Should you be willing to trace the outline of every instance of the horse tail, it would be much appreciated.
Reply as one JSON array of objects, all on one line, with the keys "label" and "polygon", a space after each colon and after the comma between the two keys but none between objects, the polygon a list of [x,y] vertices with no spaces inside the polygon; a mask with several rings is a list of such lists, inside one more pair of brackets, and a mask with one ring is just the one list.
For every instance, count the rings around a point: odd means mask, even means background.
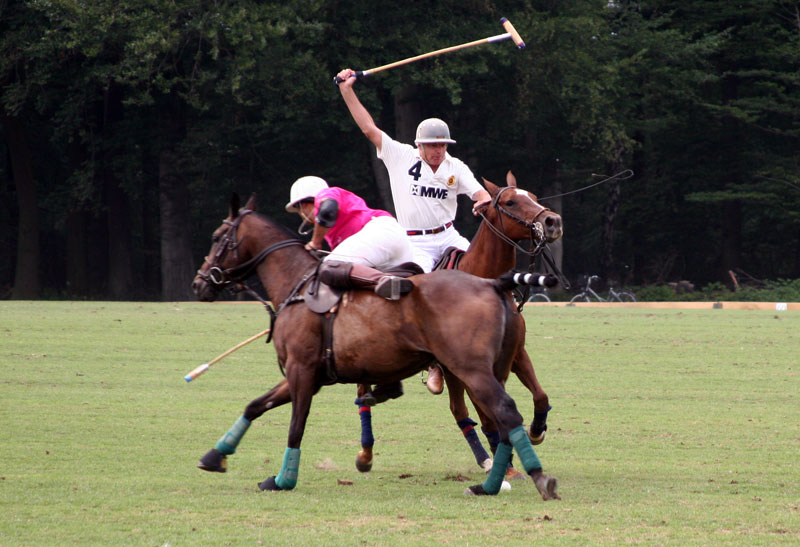
[{"label": "horse tail", "polygon": [[523,273],[511,270],[494,280],[494,287],[498,292],[503,293],[523,285],[542,287],[553,287],[558,284],[558,278],[554,275],[550,274],[528,273]]}]

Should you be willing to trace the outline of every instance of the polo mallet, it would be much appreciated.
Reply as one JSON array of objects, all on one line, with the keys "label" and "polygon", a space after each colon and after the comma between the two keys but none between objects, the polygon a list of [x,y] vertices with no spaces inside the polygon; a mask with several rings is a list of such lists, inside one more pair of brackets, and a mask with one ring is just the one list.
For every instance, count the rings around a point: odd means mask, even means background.
[{"label": "polo mallet", "polygon": [[269,333],[271,329],[268,329],[256,334],[226,351],[207,363],[203,363],[183,377],[188,383],[208,370],[211,366],[237,350],[259,338]]},{"label": "polo mallet", "polygon": [[[507,32],[502,34],[481,39],[466,43],[445,48],[426,53],[370,69],[356,72],[356,77],[361,77],[407,64],[430,57],[463,49],[487,43],[491,43],[505,40],[511,38],[519,50],[525,48],[525,44],[519,33],[515,29],[511,23],[507,18],[504,17],[499,21]],[[336,75],[333,82],[337,85],[343,80]]]}]

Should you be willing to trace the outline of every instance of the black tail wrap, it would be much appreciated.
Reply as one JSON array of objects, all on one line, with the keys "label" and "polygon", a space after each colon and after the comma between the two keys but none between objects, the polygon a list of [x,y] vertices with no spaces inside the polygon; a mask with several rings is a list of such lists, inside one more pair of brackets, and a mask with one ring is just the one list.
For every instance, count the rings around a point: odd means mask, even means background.
[{"label": "black tail wrap", "polygon": [[498,290],[503,292],[515,289],[519,286],[549,287],[555,287],[558,283],[558,278],[554,275],[550,274],[528,273],[519,272],[512,270],[503,274],[495,280],[495,285]]}]

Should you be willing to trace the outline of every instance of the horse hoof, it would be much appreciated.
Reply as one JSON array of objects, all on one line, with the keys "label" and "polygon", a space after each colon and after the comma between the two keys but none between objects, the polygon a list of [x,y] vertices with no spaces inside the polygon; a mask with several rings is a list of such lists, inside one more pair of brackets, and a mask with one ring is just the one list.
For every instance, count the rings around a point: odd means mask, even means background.
[{"label": "horse hoof", "polygon": [[197,465],[198,468],[206,471],[224,473],[226,472],[226,455],[224,455],[218,450],[215,448],[209,451],[202,457]]},{"label": "horse hoof", "polygon": [[539,445],[544,441],[546,433],[547,427],[546,423],[544,424],[535,420],[531,424],[528,430],[528,436],[530,440],[533,445]]},{"label": "horse hoof", "polygon": [[506,480],[512,480],[527,479],[528,477],[527,475],[519,471],[512,467],[508,467],[506,474]]},{"label": "horse hoof", "polygon": [[536,486],[544,501],[555,500],[559,500],[561,499],[557,492],[557,478],[547,475],[541,474],[534,479]]},{"label": "horse hoof", "polygon": [[371,471],[373,462],[370,458],[370,460],[362,459],[362,452],[359,452],[356,458],[356,467],[359,472],[364,473]]},{"label": "horse hoof", "polygon": [[275,476],[273,476],[258,484],[259,489],[262,491],[278,491],[283,490],[275,483]]},{"label": "horse hoof", "polygon": [[538,445],[542,443],[545,439],[546,433],[547,432],[543,431],[538,435],[533,435],[529,430],[529,438],[531,442],[532,445]]},{"label": "horse hoof", "polygon": [[470,496],[492,495],[487,492],[483,489],[482,484],[472,486],[468,487],[463,494]]}]

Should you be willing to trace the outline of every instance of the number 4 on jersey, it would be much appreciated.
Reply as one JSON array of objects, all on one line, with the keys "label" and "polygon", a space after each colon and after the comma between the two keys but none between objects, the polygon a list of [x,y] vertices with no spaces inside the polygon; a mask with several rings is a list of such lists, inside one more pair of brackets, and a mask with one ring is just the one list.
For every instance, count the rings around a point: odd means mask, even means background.
[{"label": "number 4 on jersey", "polygon": [[412,176],[413,177],[415,182],[421,177],[421,166],[422,164],[421,160],[417,162],[408,170],[408,174]]}]

